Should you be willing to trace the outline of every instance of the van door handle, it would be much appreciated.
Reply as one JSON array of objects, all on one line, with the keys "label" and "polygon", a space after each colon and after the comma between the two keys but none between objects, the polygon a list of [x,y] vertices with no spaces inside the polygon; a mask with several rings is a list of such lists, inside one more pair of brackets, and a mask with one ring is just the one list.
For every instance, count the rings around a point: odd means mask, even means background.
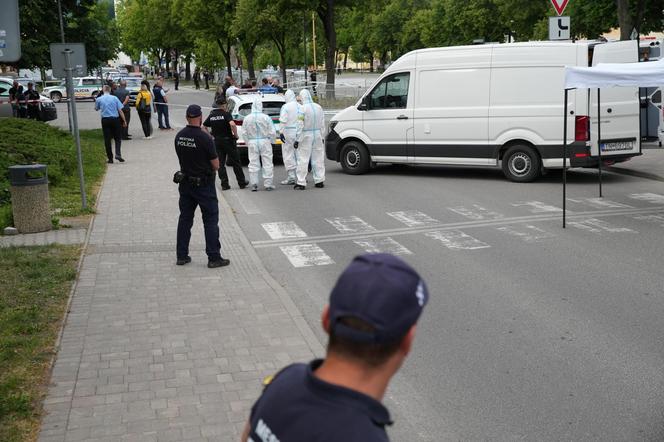
[{"label": "van door handle", "polygon": [[406,120],[409,118],[405,115],[401,115],[396,118],[399,120]]}]

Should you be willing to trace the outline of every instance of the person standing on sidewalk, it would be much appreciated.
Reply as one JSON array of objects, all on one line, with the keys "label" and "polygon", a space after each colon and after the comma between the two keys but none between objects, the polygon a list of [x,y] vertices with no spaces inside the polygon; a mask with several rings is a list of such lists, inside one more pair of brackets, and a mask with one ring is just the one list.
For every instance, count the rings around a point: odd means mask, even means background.
[{"label": "person standing on sidewalk", "polygon": [[329,304],[322,312],[322,325],[329,338],[325,360],[313,360],[308,364],[292,364],[264,382],[266,388],[254,405],[242,436],[241,441],[325,441],[364,442],[389,441],[384,427],[393,424],[388,411],[381,402],[391,379],[398,371],[412,348],[417,322],[428,299],[428,292],[425,284],[416,271],[398,257],[388,254],[365,254],[355,258],[340,276],[330,295]]},{"label": "person standing on sidewalk", "polygon": [[122,131],[122,140],[130,140],[131,138],[128,132],[128,127],[130,122],[131,114],[131,107],[129,104],[130,94],[126,87],[126,80],[122,79],[119,83],[119,87],[113,91],[113,95],[114,95],[122,102],[123,106],[122,113],[124,114],[126,125],[123,126]]},{"label": "person standing on sidewalk", "polygon": [[29,119],[40,120],[40,96],[38,91],[34,87],[34,83],[28,82],[27,86],[27,90],[25,94],[26,99],[27,103],[27,118]]},{"label": "person standing on sidewalk", "polygon": [[244,176],[236,141],[238,137],[237,132],[237,128],[233,120],[231,115],[227,110],[227,102],[220,96],[216,102],[216,108],[212,110],[203,125],[210,128],[214,141],[220,164],[218,174],[221,181],[221,186],[222,190],[226,190],[230,189],[228,174],[226,169],[226,165],[232,166],[236,178],[240,189],[244,189],[249,183]]},{"label": "person standing on sidewalk", "polygon": [[189,246],[196,207],[200,206],[204,228],[207,255],[209,268],[223,267],[230,264],[230,260],[222,258],[220,253],[221,247],[219,236],[218,216],[219,210],[215,184],[215,173],[219,168],[219,161],[212,138],[201,128],[202,120],[202,111],[200,106],[193,104],[188,106],[186,112],[187,126],[176,134],[174,143],[180,166],[180,171],[175,174],[174,181],[179,184],[179,202],[180,214],[177,228],[176,265],[184,265],[192,261],[189,255]]},{"label": "person standing on sidewalk", "polygon": [[285,180],[281,181],[281,185],[295,185],[297,181],[296,171],[297,169],[296,152],[294,148],[294,143],[296,139],[297,131],[297,126],[301,112],[300,107],[296,99],[293,91],[290,89],[285,92],[285,103],[281,108],[279,117],[281,130],[280,138],[282,142],[282,154],[284,166],[288,175]]},{"label": "person standing on sidewalk", "polygon": [[[163,81],[164,81],[161,77],[155,84],[153,88],[154,104],[155,110],[157,114],[158,126],[160,130],[171,130],[169,119],[168,100],[166,96],[166,92],[163,88]],[[163,118],[163,124],[162,121],[162,116]]]},{"label": "person standing on sidewalk", "polygon": [[151,114],[152,96],[149,90],[149,83],[145,80],[141,82],[141,90],[138,92],[135,105],[140,119],[144,135],[144,139],[151,139],[152,135]]},{"label": "person standing on sidewalk", "polygon": [[178,69],[175,73],[174,71],[174,88],[176,91],[179,90],[180,72]]},{"label": "person standing on sidewalk", "polygon": [[200,72],[198,68],[196,68],[193,75],[193,79],[195,87],[196,90],[200,89]]},{"label": "person standing on sidewalk", "polygon": [[250,114],[245,117],[243,121],[243,137],[247,147],[249,159],[249,178],[252,191],[258,191],[258,186],[259,174],[262,165],[264,184],[265,189],[269,191],[274,190],[273,179],[273,155],[272,144],[275,140],[276,136],[276,131],[271,118],[263,112],[262,95],[255,95]]},{"label": "person standing on sidewalk", "polygon": [[293,188],[299,190],[306,190],[308,169],[310,159],[313,177],[316,188],[323,188],[325,179],[325,154],[323,141],[325,134],[325,119],[323,110],[321,106],[313,101],[310,92],[306,89],[302,89],[299,94],[301,101],[302,116],[303,118],[302,124],[298,125],[298,130],[296,144],[299,148],[298,153],[297,176],[297,183]]},{"label": "person standing on sidewalk", "polygon": [[115,158],[120,162],[124,162],[121,153],[122,127],[126,125],[125,117],[122,111],[123,105],[117,97],[110,94],[111,87],[105,84],[102,88],[103,92],[102,96],[96,98],[95,103],[95,110],[101,112],[101,122],[108,163],[113,163],[113,154],[111,146],[111,140],[114,140],[115,146]]}]

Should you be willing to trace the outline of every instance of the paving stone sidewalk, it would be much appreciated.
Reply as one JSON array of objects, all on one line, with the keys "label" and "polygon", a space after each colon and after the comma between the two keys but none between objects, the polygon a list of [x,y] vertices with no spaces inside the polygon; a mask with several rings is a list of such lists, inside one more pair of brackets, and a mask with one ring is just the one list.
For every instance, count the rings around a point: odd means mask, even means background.
[{"label": "paving stone sidewalk", "polygon": [[191,248],[192,264],[175,267],[175,243],[177,216],[177,189],[171,180],[178,163],[173,148],[174,132],[157,132],[153,140],[135,140],[122,144],[126,163],[109,165],[79,276],[52,374],[39,441],[93,440],[108,441],[237,441],[251,405],[260,392],[260,380],[290,362],[308,360],[323,349],[286,292],[268,275],[220,193],[220,219],[223,255],[232,261],[229,267],[208,270],[199,212],[193,228]]}]

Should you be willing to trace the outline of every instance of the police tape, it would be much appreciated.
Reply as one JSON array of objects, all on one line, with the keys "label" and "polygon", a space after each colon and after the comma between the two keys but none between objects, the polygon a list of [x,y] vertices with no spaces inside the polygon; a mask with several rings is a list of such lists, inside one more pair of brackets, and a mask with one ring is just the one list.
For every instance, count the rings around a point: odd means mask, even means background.
[{"label": "police tape", "polygon": [[0,99],[0,104],[18,104],[18,105],[22,104],[37,103],[41,103],[41,100],[26,100],[18,102],[5,101],[1,100]]}]

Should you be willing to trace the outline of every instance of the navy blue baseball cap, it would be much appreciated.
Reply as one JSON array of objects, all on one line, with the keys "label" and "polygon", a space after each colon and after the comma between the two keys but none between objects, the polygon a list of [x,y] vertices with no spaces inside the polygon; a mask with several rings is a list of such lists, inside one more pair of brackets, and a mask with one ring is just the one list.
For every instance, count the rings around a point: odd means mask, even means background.
[{"label": "navy blue baseball cap", "polygon": [[186,116],[192,118],[198,117],[202,115],[202,110],[200,106],[196,104],[192,104],[187,107],[186,114]]},{"label": "navy blue baseball cap", "polygon": [[[388,254],[365,254],[356,257],[340,276],[330,295],[329,306],[330,331],[337,335],[353,341],[371,343],[387,343],[403,338],[411,327],[416,323],[429,297],[426,284],[414,269],[398,257]],[[339,321],[345,317],[355,317],[369,324],[375,329],[371,332],[354,329]]]}]

